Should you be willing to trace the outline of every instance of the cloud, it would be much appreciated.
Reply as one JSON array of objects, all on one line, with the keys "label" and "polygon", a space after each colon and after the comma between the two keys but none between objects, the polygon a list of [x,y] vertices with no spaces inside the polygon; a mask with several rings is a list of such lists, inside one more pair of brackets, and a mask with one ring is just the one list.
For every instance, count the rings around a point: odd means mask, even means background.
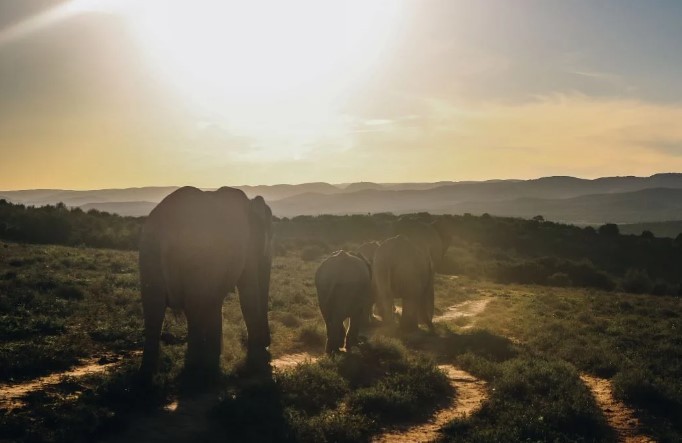
[{"label": "cloud", "polygon": [[354,146],[365,153],[361,155],[367,165],[383,163],[383,171],[420,180],[459,179],[474,179],[512,177],[522,178],[562,174],[592,177],[623,174],[645,175],[660,171],[677,170],[682,168],[682,119],[682,107],[653,104],[634,100],[595,98],[579,94],[556,94],[539,97],[523,104],[489,103],[478,106],[458,106],[453,103],[423,98],[417,106],[429,110],[418,119],[420,124],[393,124],[388,131],[355,134]]}]

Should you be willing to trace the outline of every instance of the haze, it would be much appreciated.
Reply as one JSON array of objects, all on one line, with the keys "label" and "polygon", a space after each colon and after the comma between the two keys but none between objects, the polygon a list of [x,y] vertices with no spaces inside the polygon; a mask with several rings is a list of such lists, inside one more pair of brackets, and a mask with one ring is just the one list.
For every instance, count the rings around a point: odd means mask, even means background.
[{"label": "haze", "polygon": [[51,188],[85,189],[136,186],[191,184],[199,186],[317,182],[474,180],[569,175],[589,178],[613,175],[645,175],[682,168],[682,59],[678,53],[682,34],[682,4],[676,1],[479,1],[213,2],[4,0],[0,5],[0,189]]}]

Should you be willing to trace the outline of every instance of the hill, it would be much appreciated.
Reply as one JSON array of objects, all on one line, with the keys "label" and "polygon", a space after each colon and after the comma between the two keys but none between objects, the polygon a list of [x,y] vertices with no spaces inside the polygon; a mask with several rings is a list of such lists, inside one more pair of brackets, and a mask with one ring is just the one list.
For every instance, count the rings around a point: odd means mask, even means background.
[{"label": "hill", "polygon": [[[682,219],[682,208],[678,203],[682,188],[682,174],[668,173],[642,177],[607,177],[590,180],[572,177],[546,177],[529,180],[495,180],[475,182],[401,183],[380,183],[364,182],[336,185],[322,182],[291,185],[287,184],[252,186],[237,186],[250,196],[261,195],[270,203],[276,215],[289,217],[299,215],[338,214],[353,214],[391,212],[398,214],[414,212],[491,214],[529,218],[541,214],[547,219],[582,224],[597,224],[606,222],[633,223]],[[85,210],[94,209],[132,216],[146,215],[154,205],[178,187],[149,187],[145,188],[109,189],[86,191],[52,190],[0,191],[0,197],[12,202],[40,206],[62,202],[68,207],[80,207]]]}]

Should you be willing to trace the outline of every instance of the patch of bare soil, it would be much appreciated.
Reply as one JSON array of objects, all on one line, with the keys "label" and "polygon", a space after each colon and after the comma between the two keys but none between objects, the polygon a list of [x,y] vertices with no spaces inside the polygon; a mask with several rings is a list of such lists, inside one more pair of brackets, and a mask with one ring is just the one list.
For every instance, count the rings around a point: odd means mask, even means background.
[{"label": "patch of bare soil", "polygon": [[[433,322],[440,322],[449,321],[464,317],[473,317],[484,311],[491,299],[489,298],[483,298],[485,299],[474,300],[470,300],[448,307],[444,313],[433,318]],[[463,327],[465,329],[473,327],[473,323],[472,323]]]},{"label": "patch of bare soil", "polygon": [[655,443],[654,439],[641,433],[641,429],[639,421],[636,417],[634,411],[614,397],[611,382],[607,379],[596,377],[586,374],[581,374],[580,378],[587,385],[606,418],[609,424],[616,433],[620,442],[631,443]]},{"label": "patch of bare soil", "polygon": [[391,430],[376,437],[373,441],[377,443],[397,443],[428,442],[436,440],[439,436],[440,429],[449,422],[456,418],[468,416],[480,409],[487,396],[487,383],[452,365],[440,365],[439,368],[445,372],[451,384],[456,389],[456,397],[451,405],[439,411],[426,423],[410,427]]},{"label": "patch of bare soil", "polygon": [[117,356],[109,355],[103,357],[91,358],[82,360],[78,366],[63,372],[56,372],[52,374],[34,379],[26,382],[14,384],[0,384],[0,409],[9,409],[20,408],[26,404],[21,398],[30,393],[57,385],[67,378],[79,378],[88,375],[102,373],[119,365],[122,363],[124,356],[116,355]]},{"label": "patch of bare soil", "polygon": [[307,362],[314,362],[318,358],[306,352],[301,353],[287,354],[275,359],[271,360],[271,365],[274,369],[279,370],[285,370],[290,369],[294,367],[299,364]]}]

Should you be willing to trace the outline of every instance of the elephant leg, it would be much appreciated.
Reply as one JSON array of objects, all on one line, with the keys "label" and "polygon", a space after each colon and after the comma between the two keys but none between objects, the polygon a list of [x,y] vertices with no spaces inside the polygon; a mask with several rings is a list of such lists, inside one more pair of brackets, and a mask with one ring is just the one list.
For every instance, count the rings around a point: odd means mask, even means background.
[{"label": "elephant leg", "polygon": [[201,315],[202,307],[194,305],[185,307],[185,312],[187,320],[188,334],[188,341],[185,362],[185,368],[190,371],[196,370],[202,366],[202,361],[205,354],[204,350],[205,346],[204,340],[205,334],[204,320]]},{"label": "elephant leg", "polygon": [[204,357],[206,366],[210,371],[217,370],[220,366],[220,357],[222,349],[222,298],[212,301],[208,311],[205,316],[206,321],[203,340],[204,346]]},{"label": "elephant leg", "polygon": [[143,286],[143,304],[144,326],[144,347],[141,368],[142,375],[149,377],[158,370],[158,365],[160,350],[160,337],[166,309],[165,296],[157,291]]},{"label": "elephant leg", "polygon": [[348,350],[353,346],[357,346],[359,343],[359,334],[360,330],[364,327],[367,317],[366,310],[363,306],[359,306],[352,311],[350,318],[350,324],[346,336],[346,349]]},{"label": "elephant leg", "polygon": [[393,297],[388,294],[383,293],[378,301],[378,306],[380,314],[382,318],[382,322],[386,325],[392,325],[395,323],[394,318],[394,310]]},{"label": "elephant leg", "polygon": [[248,351],[265,351],[270,344],[270,337],[267,313],[267,306],[263,306],[262,294],[260,292],[258,283],[255,276],[243,276],[238,284],[240,305],[246,326],[248,335],[248,341],[247,343]]},{"label": "elephant leg", "polygon": [[400,321],[400,325],[401,329],[408,330],[413,330],[418,328],[419,303],[420,299],[411,294],[409,294],[403,297],[403,309]]},{"label": "elephant leg", "polygon": [[431,283],[425,290],[424,297],[422,301],[420,310],[423,323],[426,324],[430,331],[434,330],[433,320],[435,299],[434,288]]},{"label": "elephant leg", "polygon": [[346,332],[345,328],[343,324],[343,320],[334,319],[327,324],[327,340],[325,350],[327,354],[337,353],[341,347],[342,347]]}]

